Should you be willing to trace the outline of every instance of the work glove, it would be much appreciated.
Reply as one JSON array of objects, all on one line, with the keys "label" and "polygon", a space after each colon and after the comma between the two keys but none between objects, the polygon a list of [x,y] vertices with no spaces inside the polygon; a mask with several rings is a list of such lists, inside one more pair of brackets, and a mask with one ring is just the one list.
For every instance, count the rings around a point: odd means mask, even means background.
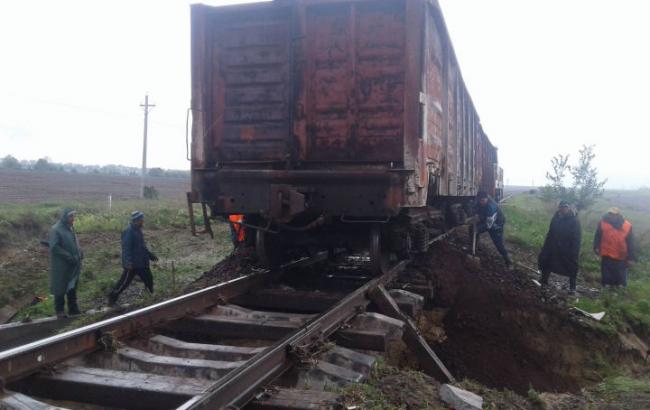
[{"label": "work glove", "polygon": [[495,222],[497,217],[497,212],[496,212],[491,216],[486,218],[486,225],[488,230],[491,229]]}]

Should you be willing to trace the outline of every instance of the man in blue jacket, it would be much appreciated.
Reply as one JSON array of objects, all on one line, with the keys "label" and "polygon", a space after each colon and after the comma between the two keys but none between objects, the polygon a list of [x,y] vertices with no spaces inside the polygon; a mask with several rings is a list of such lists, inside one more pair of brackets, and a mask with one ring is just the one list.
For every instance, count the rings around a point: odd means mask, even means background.
[{"label": "man in blue jacket", "polygon": [[479,222],[477,227],[479,236],[483,232],[488,232],[497,250],[504,260],[506,267],[510,268],[512,262],[506,249],[504,243],[504,226],[506,222],[505,216],[496,202],[485,192],[482,191],[477,194],[478,206],[478,212]]},{"label": "man in blue jacket", "polygon": [[139,211],[134,211],[131,215],[131,221],[127,228],[122,232],[121,240],[122,246],[122,261],[123,271],[122,276],[108,296],[109,306],[115,305],[120,294],[129,286],[136,275],[139,276],[150,293],[153,293],[153,277],[150,268],[150,261],[158,261],[157,256],[150,252],[146,245],[142,231],[144,223],[144,214]]}]

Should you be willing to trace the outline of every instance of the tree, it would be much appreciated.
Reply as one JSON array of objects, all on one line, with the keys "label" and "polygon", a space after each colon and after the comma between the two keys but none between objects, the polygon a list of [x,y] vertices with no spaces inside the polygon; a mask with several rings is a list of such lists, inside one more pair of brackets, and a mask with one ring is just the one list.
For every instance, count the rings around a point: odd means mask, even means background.
[{"label": "tree", "polygon": [[599,197],[603,196],[604,190],[604,186],[607,181],[606,179],[601,181],[598,180],[598,172],[596,168],[593,164],[593,160],[595,157],[594,146],[587,146],[583,145],[579,152],[579,161],[577,166],[571,167],[571,173],[573,177],[573,186],[571,190],[574,202],[578,211],[591,207]]},{"label": "tree", "polygon": [[[604,190],[603,188],[607,180],[598,180],[598,173],[596,167],[592,164],[595,157],[594,146],[589,146],[583,145],[579,152],[579,157],[578,164],[574,166],[569,165],[569,155],[564,155],[560,154],[552,158],[551,162],[552,170],[545,175],[549,183],[542,190],[542,198],[548,202],[565,200],[574,204],[578,212],[588,208],[594,204],[597,198],[603,195]],[[565,184],[567,173],[570,173],[573,179],[573,183],[571,187],[566,187]]]},{"label": "tree", "polygon": [[39,158],[41,159],[37,160],[33,167],[34,171],[51,171],[55,169],[55,167],[51,164],[49,162],[46,158]]},{"label": "tree", "polygon": [[9,169],[22,169],[22,167],[19,161],[14,157],[10,155],[7,155],[7,156],[3,158],[0,164],[0,168]]},{"label": "tree", "polygon": [[148,170],[148,175],[152,177],[161,177],[165,176],[165,172],[162,168],[156,167]]},{"label": "tree", "polygon": [[558,154],[551,159],[552,172],[546,172],[546,177],[549,182],[541,191],[543,199],[549,202],[556,200],[570,200],[569,196],[570,196],[565,184],[566,175],[570,170],[570,166],[568,165],[569,155]]}]

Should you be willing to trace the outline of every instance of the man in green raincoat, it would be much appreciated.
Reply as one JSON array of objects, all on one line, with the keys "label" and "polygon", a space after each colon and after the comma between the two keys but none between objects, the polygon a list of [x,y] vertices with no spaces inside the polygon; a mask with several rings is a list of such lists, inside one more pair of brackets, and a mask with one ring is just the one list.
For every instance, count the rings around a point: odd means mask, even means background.
[{"label": "man in green raincoat", "polygon": [[80,274],[82,255],[76,235],[73,227],[76,211],[68,208],[65,208],[60,219],[51,229],[49,235],[50,290],[54,297],[55,310],[57,317],[65,317],[65,313],[64,309],[66,296],[67,297],[68,311],[69,315],[76,315],[80,314],[77,302],[76,290]]}]

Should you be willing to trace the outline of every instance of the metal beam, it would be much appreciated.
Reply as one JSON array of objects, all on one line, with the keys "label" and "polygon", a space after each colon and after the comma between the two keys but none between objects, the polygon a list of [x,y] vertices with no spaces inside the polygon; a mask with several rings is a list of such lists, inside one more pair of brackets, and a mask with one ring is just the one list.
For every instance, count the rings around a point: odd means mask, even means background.
[{"label": "metal beam", "polygon": [[380,311],[386,315],[405,322],[403,338],[408,347],[417,355],[420,364],[425,373],[435,378],[442,383],[455,382],[454,378],[433,350],[422,336],[414,322],[406,315],[401,311],[394,300],[382,285],[379,285],[370,292],[370,298]]}]

